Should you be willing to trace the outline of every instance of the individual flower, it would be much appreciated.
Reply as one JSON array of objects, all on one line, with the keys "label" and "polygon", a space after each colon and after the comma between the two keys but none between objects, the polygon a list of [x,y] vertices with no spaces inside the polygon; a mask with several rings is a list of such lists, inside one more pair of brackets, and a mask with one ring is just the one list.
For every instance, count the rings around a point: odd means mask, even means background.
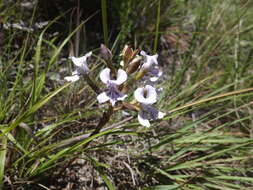
[{"label": "individual flower", "polygon": [[140,53],[144,58],[144,62],[141,68],[142,70],[146,70],[148,72],[146,72],[148,76],[150,81],[154,82],[158,80],[161,75],[162,77],[162,71],[163,70],[159,69],[158,64],[157,57],[158,59],[158,54],[152,55],[146,55],[148,54],[144,51],[141,51]]},{"label": "individual flower", "polygon": [[73,57],[73,56],[69,58],[73,61],[73,62],[75,66],[76,70],[72,72],[72,76],[68,76],[64,78],[65,80],[70,82],[74,82],[80,79],[80,76],[83,75],[87,74],[89,71],[89,69],[87,65],[87,58],[91,56],[92,54],[92,52],[90,52],[86,53],[84,56],[77,58],[78,57]]},{"label": "individual flower", "polygon": [[142,68],[147,69],[149,69],[152,65],[156,64],[154,65],[158,65],[158,60],[157,62],[158,54],[152,55],[148,55],[145,51],[141,51],[140,53],[144,58],[144,62],[142,66]]},{"label": "individual flower", "polygon": [[106,90],[98,95],[97,98],[97,99],[99,103],[103,103],[107,101],[110,101],[113,106],[114,106],[117,101],[121,101],[125,99],[128,96],[119,91],[118,86],[124,83],[127,79],[127,75],[125,71],[121,69],[118,70],[116,78],[114,80],[111,76],[111,71],[109,68],[105,68],[105,69],[101,71],[100,76],[101,81],[107,86]]},{"label": "individual flower", "polygon": [[144,86],[146,87],[141,88],[137,88],[134,93],[134,96],[136,100],[140,103],[140,110],[138,114],[138,120],[141,125],[148,127],[150,127],[150,120],[162,119],[164,117],[165,113],[159,111],[151,105],[157,102],[157,95],[156,90],[155,88],[149,85]]}]

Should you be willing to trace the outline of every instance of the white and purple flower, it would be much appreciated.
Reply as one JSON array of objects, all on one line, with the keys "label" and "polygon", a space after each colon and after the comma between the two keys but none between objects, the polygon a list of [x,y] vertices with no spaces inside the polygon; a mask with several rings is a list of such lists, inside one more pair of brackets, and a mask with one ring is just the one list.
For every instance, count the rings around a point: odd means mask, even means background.
[{"label": "white and purple flower", "polygon": [[162,119],[165,115],[165,113],[159,111],[151,105],[157,102],[157,94],[155,88],[149,85],[144,86],[146,87],[141,88],[137,88],[134,93],[134,96],[136,100],[140,103],[140,108],[141,108],[138,114],[138,120],[141,125],[148,127],[150,127],[150,120]]},{"label": "white and purple flower", "polygon": [[149,69],[153,64],[158,65],[158,60],[157,62],[158,54],[152,55],[148,55],[145,51],[141,51],[140,53],[144,58],[144,65],[143,63],[142,68]]},{"label": "white and purple flower", "polygon": [[89,52],[87,53],[83,56],[78,58],[76,57],[70,57],[70,58],[73,62],[75,66],[76,70],[72,72],[72,76],[68,76],[64,78],[65,80],[70,82],[74,82],[80,79],[80,76],[88,73],[89,71],[89,69],[87,65],[87,58],[91,56],[92,54],[92,52]]},{"label": "white and purple flower", "polygon": [[150,81],[154,82],[158,80],[161,75],[162,77],[162,71],[163,70],[159,69],[158,64],[157,57],[158,59],[158,54],[152,55],[148,55],[145,51],[141,51],[140,53],[144,58],[144,62],[141,68],[148,71],[149,79]]},{"label": "white and purple flower", "polygon": [[106,90],[98,95],[97,98],[97,99],[99,103],[103,103],[108,101],[112,102],[111,103],[113,107],[117,101],[121,101],[125,99],[128,96],[119,91],[118,86],[124,83],[127,79],[127,75],[125,71],[121,69],[119,69],[117,73],[117,77],[114,79],[112,79],[111,75],[111,71],[109,68],[105,68],[105,69],[101,71],[100,76],[101,81],[107,86]]}]

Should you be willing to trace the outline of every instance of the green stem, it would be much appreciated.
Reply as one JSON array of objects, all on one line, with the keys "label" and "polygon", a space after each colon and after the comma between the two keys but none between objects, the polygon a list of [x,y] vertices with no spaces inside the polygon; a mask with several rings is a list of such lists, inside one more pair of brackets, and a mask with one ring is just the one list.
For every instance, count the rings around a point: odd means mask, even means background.
[{"label": "green stem", "polygon": [[[103,113],[103,115],[100,119],[100,120],[95,129],[89,136],[90,137],[99,133],[102,128],[108,123],[113,113],[113,107],[110,105],[107,111]],[[89,141],[89,142],[85,144],[85,148],[89,146],[88,145],[93,141]]]},{"label": "green stem", "polygon": [[107,121],[108,123],[110,119],[112,114],[113,114],[113,107],[110,105],[107,111],[103,113],[103,115],[95,129],[91,134],[90,136],[92,136],[98,133],[99,133],[99,132],[102,128],[102,127],[106,125]]},{"label": "green stem", "polygon": [[83,76],[85,80],[91,88],[96,94],[99,94],[101,92],[97,85],[91,80],[88,74],[84,74]]}]

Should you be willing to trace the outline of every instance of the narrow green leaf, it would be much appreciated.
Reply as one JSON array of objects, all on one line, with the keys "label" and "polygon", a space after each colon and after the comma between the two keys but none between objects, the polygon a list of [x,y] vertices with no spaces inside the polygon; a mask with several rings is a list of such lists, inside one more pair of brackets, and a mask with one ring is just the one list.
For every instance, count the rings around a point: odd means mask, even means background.
[{"label": "narrow green leaf", "polygon": [[102,17],[103,32],[104,38],[104,42],[107,47],[109,46],[108,34],[108,30],[107,17],[107,1],[105,0],[101,0]]},{"label": "narrow green leaf", "polygon": [[0,138],[1,140],[0,157],[0,189],[4,188],[3,187],[4,174],[5,164],[6,157],[7,151],[7,138],[3,136]]}]

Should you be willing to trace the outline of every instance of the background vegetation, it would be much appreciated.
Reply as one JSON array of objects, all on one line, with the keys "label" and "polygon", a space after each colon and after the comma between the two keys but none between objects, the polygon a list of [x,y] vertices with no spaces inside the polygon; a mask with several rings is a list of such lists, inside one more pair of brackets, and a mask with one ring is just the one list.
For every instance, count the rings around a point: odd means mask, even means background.
[{"label": "background vegetation", "polygon": [[[147,190],[192,189],[201,190],[207,189],[240,190],[253,189],[253,119],[252,112],[253,82],[252,78],[253,32],[253,3],[249,0],[146,0],[108,1],[104,0],[84,1],[13,1],[1,0],[0,5],[0,141],[0,189],[78,189],[140,189]],[[90,135],[103,112],[96,100],[95,96],[84,80],[71,85],[64,82],[63,77],[70,74],[72,64],[67,58],[71,55],[81,56],[91,49],[94,53],[90,66],[93,78],[97,80],[99,71],[104,67],[99,55],[98,48],[102,42],[107,44],[114,54],[115,64],[120,62],[119,54],[126,43],[151,53],[159,52],[159,62],[163,68],[164,74],[158,86],[162,88],[158,108],[168,114],[162,121],[154,122],[151,128],[144,128],[137,123],[135,113],[126,116],[121,113],[116,114],[98,134]]]}]

